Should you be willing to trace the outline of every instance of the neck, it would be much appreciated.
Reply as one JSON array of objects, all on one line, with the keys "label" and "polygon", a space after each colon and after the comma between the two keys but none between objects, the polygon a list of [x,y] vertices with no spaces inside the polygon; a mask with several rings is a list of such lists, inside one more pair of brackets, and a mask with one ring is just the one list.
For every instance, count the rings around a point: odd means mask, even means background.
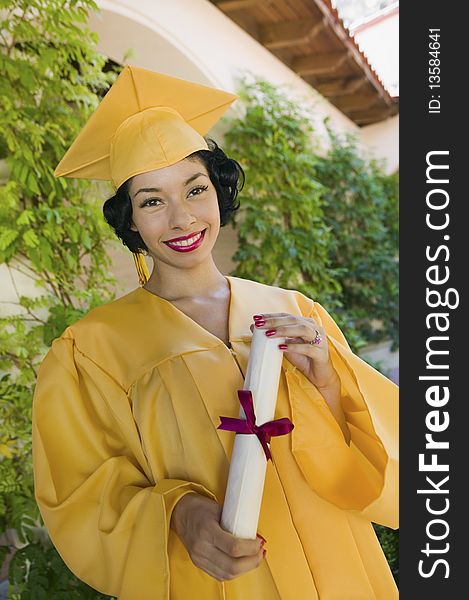
[{"label": "neck", "polygon": [[218,269],[211,255],[206,261],[189,269],[180,269],[164,263],[154,263],[154,267],[149,280],[144,287],[149,291],[161,297],[170,301],[175,300],[215,296],[226,290],[228,283],[225,277]]}]

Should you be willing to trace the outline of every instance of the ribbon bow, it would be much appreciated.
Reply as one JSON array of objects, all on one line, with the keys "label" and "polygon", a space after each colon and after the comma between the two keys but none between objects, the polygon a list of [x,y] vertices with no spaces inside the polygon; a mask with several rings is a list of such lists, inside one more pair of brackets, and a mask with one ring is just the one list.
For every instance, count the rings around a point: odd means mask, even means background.
[{"label": "ribbon bow", "polygon": [[226,417],[220,416],[221,422],[217,429],[232,431],[241,434],[255,434],[258,438],[264,451],[267,460],[272,458],[268,444],[270,441],[271,437],[284,435],[290,432],[294,427],[293,423],[287,418],[282,418],[267,422],[257,427],[252,394],[250,390],[237,390],[239,400],[246,416],[246,420],[237,418]]}]

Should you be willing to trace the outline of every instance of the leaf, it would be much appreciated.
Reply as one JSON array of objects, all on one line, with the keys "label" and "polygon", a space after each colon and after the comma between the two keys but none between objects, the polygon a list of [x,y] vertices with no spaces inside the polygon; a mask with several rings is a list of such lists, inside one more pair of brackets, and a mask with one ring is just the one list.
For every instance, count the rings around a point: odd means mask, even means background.
[{"label": "leaf", "polygon": [[0,250],[5,250],[17,239],[19,235],[19,231],[8,229],[3,229],[0,233]]},{"label": "leaf", "polygon": [[40,194],[40,190],[33,172],[30,172],[27,179],[27,184],[30,190],[31,191],[35,194],[39,195]]},{"label": "leaf", "polygon": [[22,225],[27,225],[33,222],[34,222],[35,218],[34,217],[34,213],[29,209],[25,209],[27,210],[22,211],[20,215],[16,220],[16,224],[21,226]]},{"label": "leaf", "polygon": [[27,231],[23,233],[23,239],[27,247],[32,248],[36,248],[39,244],[39,239],[36,233],[32,230],[27,230]]},{"label": "leaf", "polygon": [[91,250],[92,246],[92,242],[89,233],[86,229],[82,229],[81,232],[81,241],[83,245],[86,250]]},{"label": "leaf", "polygon": [[13,457],[13,453],[12,450],[9,445],[2,443],[0,443],[0,455],[1,455],[6,458],[10,459]]}]

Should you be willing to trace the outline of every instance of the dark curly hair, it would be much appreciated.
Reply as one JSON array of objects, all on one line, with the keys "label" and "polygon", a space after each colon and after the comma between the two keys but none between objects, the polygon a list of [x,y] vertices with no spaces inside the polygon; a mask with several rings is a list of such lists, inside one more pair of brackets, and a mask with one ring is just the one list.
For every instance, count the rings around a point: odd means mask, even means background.
[{"label": "dark curly hair", "polygon": [[[245,179],[244,171],[237,161],[228,157],[213,139],[206,139],[209,150],[198,150],[185,158],[192,160],[200,160],[206,168],[210,179],[216,190],[220,213],[220,225],[225,226],[231,219],[235,211],[239,208],[240,204],[237,198],[238,193],[243,187]],[[118,188],[115,194],[104,203],[103,208],[104,216],[107,222],[114,230],[119,239],[133,252],[142,252],[148,249],[139,232],[131,230],[132,205],[128,190],[129,179]]]}]

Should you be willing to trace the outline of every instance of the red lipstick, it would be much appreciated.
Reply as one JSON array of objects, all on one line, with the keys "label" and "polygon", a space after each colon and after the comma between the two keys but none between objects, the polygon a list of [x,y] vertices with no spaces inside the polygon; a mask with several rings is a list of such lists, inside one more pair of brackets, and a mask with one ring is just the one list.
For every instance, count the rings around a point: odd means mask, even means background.
[{"label": "red lipstick", "polygon": [[[165,244],[172,249],[178,252],[189,252],[199,247],[202,243],[205,235],[206,229],[201,232],[193,233],[183,236],[164,241]],[[181,242],[188,240],[194,237],[194,241],[189,245],[182,245]]]}]

